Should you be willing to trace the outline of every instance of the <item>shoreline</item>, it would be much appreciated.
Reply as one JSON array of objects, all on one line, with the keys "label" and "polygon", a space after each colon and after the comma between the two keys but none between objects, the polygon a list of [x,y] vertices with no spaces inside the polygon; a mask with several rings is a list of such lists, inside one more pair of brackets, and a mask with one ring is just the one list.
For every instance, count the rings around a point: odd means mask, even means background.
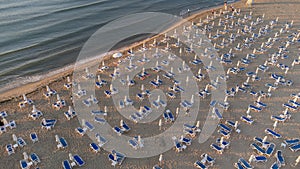
[{"label": "shoreline", "polygon": [[[47,85],[52,84],[52,83],[63,79],[67,77],[68,76],[72,75],[74,68],[75,63],[74,63],[67,66],[67,69],[52,75],[51,76],[44,79],[22,85],[2,92],[2,94],[0,91],[0,103],[2,103],[10,100],[15,99],[23,95],[24,94],[29,94],[34,92]],[[169,31],[175,28],[188,21],[190,21],[197,18],[202,18],[212,11],[213,10],[219,10],[223,8],[223,5],[220,5],[213,7],[194,12],[190,16],[181,19],[183,20],[177,23],[176,23],[167,29],[162,32],[161,34],[155,35],[149,38],[144,39],[134,43],[126,45],[125,46],[115,50],[111,51],[107,54],[104,56],[97,56],[97,58],[94,58],[79,66],[86,67],[87,65],[91,66],[95,66],[97,64],[99,65],[100,63],[92,63],[96,60],[100,58],[98,57],[104,57],[103,60],[107,60],[108,58],[112,56],[110,55],[117,52],[123,53],[127,51],[131,48],[133,48],[137,47],[154,39],[160,36],[164,33]],[[241,0],[236,2],[230,3],[230,5],[234,5],[236,6],[243,5],[243,0],[242,2]],[[126,55],[121,56],[125,58]]]}]

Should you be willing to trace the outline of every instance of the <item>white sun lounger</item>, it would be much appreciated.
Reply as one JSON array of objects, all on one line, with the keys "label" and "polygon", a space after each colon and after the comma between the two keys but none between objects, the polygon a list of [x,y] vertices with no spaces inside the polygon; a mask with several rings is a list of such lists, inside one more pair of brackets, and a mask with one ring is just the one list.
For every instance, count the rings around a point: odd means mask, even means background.
[{"label": "white sun lounger", "polygon": [[98,153],[100,151],[100,147],[95,143],[91,143],[90,146],[91,150],[96,153]]},{"label": "white sun lounger", "polygon": [[274,153],[276,146],[274,143],[271,143],[266,150],[265,156],[266,155],[269,157]]},{"label": "white sun lounger", "polygon": [[37,142],[38,141],[38,137],[36,133],[34,132],[30,134],[30,137],[33,143]]}]

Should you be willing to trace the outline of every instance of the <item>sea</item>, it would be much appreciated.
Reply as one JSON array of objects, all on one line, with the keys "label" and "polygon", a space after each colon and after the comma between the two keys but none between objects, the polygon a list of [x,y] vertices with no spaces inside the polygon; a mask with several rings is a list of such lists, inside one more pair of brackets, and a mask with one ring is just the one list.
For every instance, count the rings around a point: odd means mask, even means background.
[{"label": "sea", "polygon": [[[183,17],[187,16],[189,10],[192,13],[223,4],[224,0],[48,0],[0,0],[0,93],[13,88],[40,80],[46,77],[69,68],[74,64],[83,45],[93,33],[106,24],[121,17],[132,14],[144,12],[162,12]],[[135,37],[137,42],[142,37]],[[234,2],[234,0],[227,2],[230,3]],[[124,46],[129,44],[123,43]]]}]

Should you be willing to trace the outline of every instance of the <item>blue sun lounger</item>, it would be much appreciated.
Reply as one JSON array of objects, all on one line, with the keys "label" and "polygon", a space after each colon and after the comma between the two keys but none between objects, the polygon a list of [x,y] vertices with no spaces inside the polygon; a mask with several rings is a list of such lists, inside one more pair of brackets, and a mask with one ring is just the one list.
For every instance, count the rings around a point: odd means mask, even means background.
[{"label": "blue sun lounger", "polygon": [[155,167],[154,165],[152,169],[162,169],[159,165],[155,165]]},{"label": "blue sun lounger", "polygon": [[62,162],[62,165],[64,169],[72,169],[72,167],[69,161],[67,160],[66,160]]},{"label": "blue sun lounger", "polygon": [[253,122],[255,122],[251,119],[245,116],[241,116],[241,120],[244,122],[248,123],[248,124],[252,125]]},{"label": "blue sun lounger", "polygon": [[240,162],[236,162],[238,163],[234,163],[234,167],[238,169],[245,169]]},{"label": "blue sun lounger", "polygon": [[87,121],[85,121],[84,126],[88,128],[87,129],[91,130],[90,131],[94,130],[95,127],[89,122]]},{"label": "blue sun lounger", "polygon": [[262,108],[252,105],[249,105],[249,108],[257,112],[259,112],[263,109]]},{"label": "blue sun lounger", "polygon": [[291,151],[296,152],[300,150],[300,144],[297,144],[290,147],[290,149]]},{"label": "blue sun lounger", "polygon": [[297,108],[296,106],[293,106],[287,103],[284,103],[283,106],[284,107],[294,111],[298,109]]},{"label": "blue sun lounger", "polygon": [[125,122],[124,120],[121,126],[120,126],[122,131],[125,132],[127,132],[131,130],[131,129]]},{"label": "blue sun lounger", "polygon": [[77,127],[75,130],[76,132],[82,136],[85,135],[86,131],[86,128],[84,129],[80,127]]},{"label": "blue sun lounger", "polygon": [[271,118],[271,120],[281,122],[285,122],[288,118],[286,116],[284,117],[272,115]]},{"label": "blue sun lounger", "polygon": [[274,138],[278,138],[276,139],[283,137],[278,133],[277,133],[274,131],[268,128],[265,130],[265,133],[270,135],[274,137]]},{"label": "blue sun lounger", "polygon": [[74,155],[73,157],[74,161],[76,164],[76,165],[80,167],[84,165],[85,163],[82,158],[78,155]]},{"label": "blue sun lounger", "polygon": [[116,132],[118,135],[122,135],[123,133],[122,129],[117,126],[116,125],[113,129],[115,133]]},{"label": "blue sun lounger", "polygon": [[223,129],[227,131],[227,132],[231,132],[233,130],[231,128],[224,124],[220,123],[218,126]]},{"label": "blue sun lounger", "polygon": [[265,153],[269,158],[274,152],[276,147],[277,146],[273,143],[272,142],[266,150],[266,153]]},{"label": "blue sun lounger", "polygon": [[223,129],[219,129],[218,132],[223,136],[228,139],[230,136],[231,132],[226,131]]},{"label": "blue sun lounger", "polygon": [[288,146],[292,146],[300,143],[300,139],[296,138],[292,139],[284,140],[284,141]]},{"label": "blue sun lounger", "polygon": [[247,169],[252,169],[253,168],[244,158],[240,158],[238,161]]},{"label": "blue sun lounger", "polygon": [[41,123],[42,128],[46,128],[48,131],[48,129],[52,129],[55,125],[56,124],[56,120],[54,119],[45,119],[47,120],[43,120]]},{"label": "blue sun lounger", "polygon": [[204,153],[202,155],[201,153],[201,158],[206,158],[206,162],[210,164],[211,166],[215,163],[215,159],[208,155],[209,154]]},{"label": "blue sun lounger", "polygon": [[276,162],[278,161],[274,162],[270,168],[271,169],[279,169],[280,167],[278,163]]},{"label": "blue sun lounger", "polygon": [[5,147],[8,154],[9,155],[16,153],[15,152],[12,144],[7,144],[9,145],[5,145],[7,146]]},{"label": "blue sun lounger", "polygon": [[98,153],[100,151],[100,147],[95,143],[94,142],[90,144],[90,147],[93,152]]},{"label": "blue sun lounger", "polygon": [[264,156],[255,156],[254,158],[254,162],[258,163],[262,163],[267,162],[267,158]]},{"label": "blue sun lounger", "polygon": [[253,149],[256,150],[257,153],[261,155],[264,155],[266,153],[265,150],[255,143],[253,143],[249,146]]},{"label": "blue sun lounger", "polygon": [[281,165],[279,166],[285,166],[285,160],[282,154],[282,151],[280,150],[278,150],[276,154],[276,159],[278,163],[279,164]]},{"label": "blue sun lounger", "polygon": [[63,149],[67,147],[68,147],[67,141],[62,137],[60,137],[58,142],[59,144],[58,143],[57,148],[63,148]]},{"label": "blue sun lounger", "polygon": [[22,137],[18,137],[20,138],[17,138],[17,143],[20,147],[24,147],[26,144],[26,143]]},{"label": "blue sun lounger", "polygon": [[254,137],[253,140],[262,145],[268,145],[271,143],[266,141],[264,142],[263,143],[263,139],[259,137]]},{"label": "blue sun lounger", "polygon": [[201,169],[206,169],[207,168],[206,165],[201,162],[202,161],[197,160],[194,164],[194,167]]},{"label": "blue sun lounger", "polygon": [[97,122],[101,124],[105,124],[106,122],[107,121],[103,118],[102,118],[95,116],[94,120],[96,121],[94,122]]},{"label": "blue sun lounger", "polygon": [[32,141],[34,143],[38,141],[38,137],[36,133],[34,132],[30,134],[30,138]]},{"label": "blue sun lounger", "polygon": [[111,161],[113,166],[117,165],[115,164],[121,165],[126,156],[114,150],[113,149],[112,153],[109,154],[108,157],[110,161]]},{"label": "blue sun lounger", "polygon": [[298,107],[300,107],[300,103],[293,100],[288,100],[290,101],[288,102],[293,104],[293,106]]},{"label": "blue sun lounger", "polygon": [[222,154],[224,150],[224,149],[217,145],[213,143],[213,144],[210,145],[211,148],[216,151],[220,154]]},{"label": "blue sun lounger", "polygon": [[214,112],[218,118],[219,120],[223,119],[223,117],[221,113],[219,111],[217,107],[216,109],[215,107]]},{"label": "blue sun lounger", "polygon": [[35,164],[33,165],[36,165],[41,162],[39,157],[38,157],[36,153],[32,153],[30,156],[30,160]]},{"label": "blue sun lounger", "polygon": [[27,161],[23,159],[24,160],[20,160],[20,167],[23,169],[29,169],[30,167]]},{"label": "blue sun lounger", "polygon": [[216,143],[220,145],[221,145],[221,147],[225,148],[229,148],[230,144],[230,142],[224,141],[224,139],[222,143],[220,138],[217,138]]}]

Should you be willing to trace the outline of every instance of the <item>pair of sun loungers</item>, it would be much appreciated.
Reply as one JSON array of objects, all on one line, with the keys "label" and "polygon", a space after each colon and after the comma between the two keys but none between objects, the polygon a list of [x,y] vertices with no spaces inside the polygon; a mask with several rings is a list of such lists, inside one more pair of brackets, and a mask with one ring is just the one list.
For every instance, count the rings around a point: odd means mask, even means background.
[{"label": "pair of sun loungers", "polygon": [[[29,157],[26,157],[26,159],[24,159],[20,160],[20,165],[21,169],[28,169],[32,167],[30,166],[37,166],[41,161],[37,154],[35,153],[31,153]],[[27,156],[27,154],[25,155]]]},{"label": "pair of sun loungers", "polygon": [[77,154],[73,156],[72,154],[69,154],[69,160],[64,160],[62,163],[63,168],[66,169],[71,169],[76,166],[81,167],[84,165],[85,165],[85,161],[78,155]]}]

